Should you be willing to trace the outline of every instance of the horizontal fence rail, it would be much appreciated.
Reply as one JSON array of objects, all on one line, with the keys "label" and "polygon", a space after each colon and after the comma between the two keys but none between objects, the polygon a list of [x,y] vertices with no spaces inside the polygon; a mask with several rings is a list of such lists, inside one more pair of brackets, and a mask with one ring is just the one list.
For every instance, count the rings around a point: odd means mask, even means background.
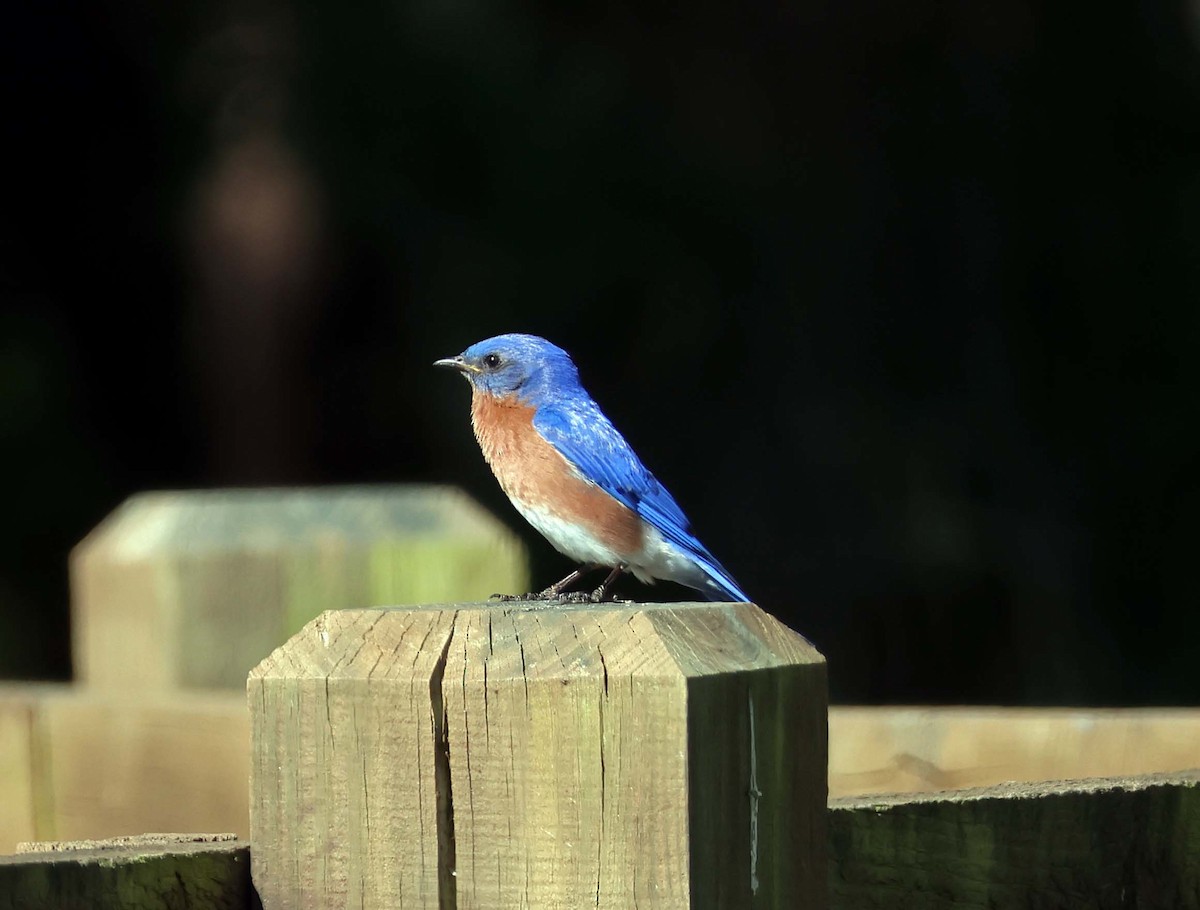
[{"label": "horizontal fence rail", "polygon": [[[19,841],[95,838],[157,830],[223,830],[249,837],[247,778],[250,759],[250,717],[242,692],[112,692],[66,685],[0,683],[0,853],[11,852]],[[833,798],[879,793],[928,792],[986,786],[1006,782],[1130,776],[1200,767],[1200,709],[1080,709],[832,706],[829,712],[829,796]],[[105,780],[104,794],[98,798],[93,783],[98,776]]]},{"label": "horizontal fence rail", "polygon": [[841,910],[1013,908],[1122,908],[1192,910],[1200,906],[1200,771],[1130,778],[1019,784],[927,794],[842,798],[831,801],[829,817],[831,907]]},{"label": "horizontal fence rail", "polygon": [[[1200,772],[1132,778],[1017,784],[939,793],[832,799],[828,811],[829,905],[832,910],[1035,908],[1138,908],[1142,910],[1194,910],[1200,906]],[[102,851],[92,842],[61,852],[36,852],[0,858],[0,910],[62,910],[186,906],[194,910],[253,910],[257,905],[249,887],[249,847],[242,842],[155,843],[154,836],[134,845],[121,838]],[[126,882],[153,881],[143,903],[120,903],[115,895],[130,899]],[[186,893],[190,903],[170,903]],[[64,900],[86,894],[88,902]]]}]

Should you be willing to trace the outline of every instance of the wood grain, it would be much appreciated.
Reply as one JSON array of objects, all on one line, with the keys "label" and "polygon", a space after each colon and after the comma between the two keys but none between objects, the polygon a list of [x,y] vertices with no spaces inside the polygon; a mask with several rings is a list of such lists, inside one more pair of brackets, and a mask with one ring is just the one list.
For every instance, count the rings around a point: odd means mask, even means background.
[{"label": "wood grain", "polygon": [[923,910],[966,910],[1014,907],[1047,910],[1138,907],[1142,910],[1196,910],[1200,905],[1200,781],[1195,773],[1131,778],[1007,785],[930,794],[843,798],[831,802],[829,814],[831,905],[839,910],[880,910],[901,907]]},{"label": "wood grain", "polygon": [[319,618],[252,673],[248,686],[254,736],[251,814],[254,878],[265,907],[435,907],[476,908],[825,907],[825,667],[812,646],[751,605],[699,604],[567,606],[533,610],[511,605],[473,604],[450,608],[344,611]]},{"label": "wood grain", "polygon": [[[97,837],[167,828],[229,830],[249,836],[248,805],[244,784],[250,758],[249,719],[244,694],[232,693],[93,691],[65,685],[8,683],[0,685],[0,853],[12,850],[17,841],[61,837]],[[829,710],[830,797],[864,792],[910,792],[992,784],[1003,781],[1118,776],[1200,767],[1200,711],[1189,709],[890,708],[837,706]],[[106,774],[103,791],[94,786],[98,772]],[[701,734],[718,740],[727,735],[718,731]]]},{"label": "wood grain", "polygon": [[267,907],[437,907],[439,890],[439,828],[437,767],[440,744],[430,685],[440,673],[453,625],[453,614],[436,611],[348,610],[323,614],[253,671],[247,684],[252,726],[251,803],[254,879]]},{"label": "wood grain", "polygon": [[43,795],[36,839],[100,838],[167,830],[228,830],[247,834],[248,711],[216,693],[175,693],[167,697],[160,695],[113,694],[69,688],[57,696],[40,699],[36,711],[36,732],[40,746],[35,770]]},{"label": "wood grain", "polygon": [[15,856],[0,856],[0,910],[161,910],[165,908],[187,908],[191,910],[251,910],[255,905],[251,883],[248,845],[236,841],[199,835],[181,836],[160,835],[113,842],[89,842],[76,845],[48,844],[44,853],[32,849]]}]

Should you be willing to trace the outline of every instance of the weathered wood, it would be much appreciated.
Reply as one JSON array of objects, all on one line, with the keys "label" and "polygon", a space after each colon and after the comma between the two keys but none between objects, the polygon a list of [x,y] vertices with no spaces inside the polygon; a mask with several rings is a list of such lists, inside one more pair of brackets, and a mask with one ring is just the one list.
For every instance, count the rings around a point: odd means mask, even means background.
[{"label": "weathered wood", "polygon": [[36,837],[36,811],[34,795],[34,756],[33,707],[26,699],[5,699],[0,697],[0,854],[18,841]]},{"label": "weathered wood", "polygon": [[134,688],[213,687],[241,688],[249,669],[322,610],[385,603],[414,603],[437,597],[478,597],[527,588],[526,559],[519,540],[459,491],[438,487],[383,487],[306,490],[251,490],[141,494],[128,500],[75,548],[71,560],[75,677],[91,685]]},{"label": "weathered wood", "polygon": [[0,820],[13,827],[0,830],[0,852],[11,850],[16,841],[100,837],[156,830],[221,829],[248,835],[249,716],[243,698],[232,693],[175,692],[167,694],[94,691],[71,686],[0,686],[0,718],[25,719],[24,735],[14,736],[12,749],[0,748],[0,767],[11,768],[13,776],[0,775]]},{"label": "weathered wood", "polygon": [[250,878],[249,848],[226,835],[147,835],[143,837],[69,844],[31,844],[17,856],[0,856],[0,910],[202,910],[251,910],[255,905]]},{"label": "weathered wood", "polygon": [[177,845],[220,844],[230,845],[238,840],[237,835],[232,833],[203,834],[161,833],[149,833],[133,835],[124,835],[110,838],[23,842],[17,844],[16,854],[70,853],[77,854],[82,851],[113,851],[129,849],[152,851]]},{"label": "weathered wood", "polygon": [[[250,762],[249,719],[244,695],[232,692],[192,693],[144,693],[97,691],[62,685],[0,683],[0,853],[11,851],[18,841],[59,837],[95,837],[165,828],[230,830],[249,837],[248,804],[243,782]],[[842,706],[830,708],[830,796],[850,795],[871,785],[880,792],[994,783],[998,780],[1112,776],[1200,767],[1200,711],[1193,709],[1141,709],[1095,710],[976,708],[871,708]],[[97,771],[104,773],[104,790],[95,788]],[[61,736],[57,750],[51,734]]]},{"label": "weathered wood", "polygon": [[[833,800],[829,809],[830,906],[839,910],[866,908],[1126,908],[1200,908],[1200,772],[1116,780],[1072,781],[997,787],[935,794]],[[230,835],[151,835],[98,841],[19,845],[22,855],[0,858],[0,910],[179,907],[240,909],[255,906],[248,884],[246,846],[229,841]],[[592,906],[586,894],[578,901],[511,906]],[[346,893],[343,904],[371,906],[362,893]],[[641,906],[670,906],[652,894],[641,901]],[[509,906],[483,902],[477,898],[464,906]],[[309,894],[299,906],[318,906]],[[402,906],[415,905],[411,894]]]},{"label": "weathered wood", "polygon": [[833,706],[830,711],[830,756],[829,783],[831,796],[928,791],[993,785],[1007,781],[1059,780],[1092,777],[1122,777],[1200,767],[1200,710],[1191,708],[1098,709],[966,707],[877,707]]},{"label": "weathered wood", "polygon": [[829,817],[831,906],[839,910],[865,910],[901,907],[925,910],[1013,907],[1028,908],[1138,908],[1142,910],[1194,910],[1200,906],[1200,777],[1195,773],[1134,778],[1009,785],[932,794],[831,800]]},{"label": "weathered wood", "polygon": [[254,878],[265,909],[297,907],[564,908],[594,907],[824,907],[826,667],[812,646],[751,605],[701,604],[566,606],[535,610],[509,604],[471,604],[456,608],[358,610],[325,613],[252,672],[248,684],[253,736],[251,802]]}]

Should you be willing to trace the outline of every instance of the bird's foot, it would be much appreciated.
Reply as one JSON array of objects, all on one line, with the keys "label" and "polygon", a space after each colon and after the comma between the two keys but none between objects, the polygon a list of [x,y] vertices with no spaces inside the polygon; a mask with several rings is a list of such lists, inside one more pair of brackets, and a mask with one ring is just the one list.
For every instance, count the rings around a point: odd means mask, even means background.
[{"label": "bird's foot", "polygon": [[625,566],[621,565],[614,568],[601,584],[593,591],[588,596],[588,602],[593,603],[602,603],[611,601],[615,602],[617,600],[610,595],[610,590],[613,584],[625,570]]},{"label": "bird's foot", "polygon": [[599,587],[589,592],[580,591],[567,593],[564,589],[576,581],[594,566],[585,566],[572,572],[565,578],[541,591],[518,595],[495,593],[489,599],[504,602],[515,602],[577,604],[589,604],[611,602],[619,602],[628,603],[632,601],[619,601],[610,595],[611,586],[625,570],[624,565],[614,568]]},{"label": "bird's foot", "polygon": [[570,604],[583,604],[592,603],[591,593],[582,591],[576,591],[572,592],[565,592],[560,594],[555,598],[559,603]]},{"label": "bird's foot", "polygon": [[564,590],[576,581],[593,567],[585,566],[575,570],[558,582],[541,591],[518,595],[504,594],[493,594],[490,599],[505,602],[515,602],[519,601],[534,602],[576,602],[574,601],[565,601],[564,598],[574,596],[563,594]]},{"label": "bird's foot", "polygon": [[577,602],[594,604],[607,603],[617,603],[628,604],[634,602],[631,600],[619,598],[602,586],[591,592],[580,592],[581,599]]},{"label": "bird's foot", "polygon": [[546,606],[561,604],[628,603],[632,601],[623,601],[611,596],[607,592],[600,589],[592,591],[559,592],[549,591],[533,592],[525,594],[493,594],[489,599],[494,602],[513,603],[521,602]]}]

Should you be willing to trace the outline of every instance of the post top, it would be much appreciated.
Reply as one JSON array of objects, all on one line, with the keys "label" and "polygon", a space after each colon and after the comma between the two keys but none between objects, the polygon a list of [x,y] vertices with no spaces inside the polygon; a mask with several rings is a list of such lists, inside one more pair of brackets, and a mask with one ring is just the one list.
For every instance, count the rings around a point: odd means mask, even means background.
[{"label": "post top", "polygon": [[619,674],[677,680],[797,664],[821,664],[825,660],[808,641],[751,603],[639,603],[557,604],[533,609],[523,602],[453,603],[326,611],[251,671],[250,678],[427,678],[443,669],[448,656],[469,666],[485,664],[489,678],[574,678]]},{"label": "post top", "polygon": [[504,526],[458,488],[433,485],[385,485],[302,488],[231,489],[141,492],[128,498],[76,546],[76,557],[96,553],[108,558],[132,561],[172,553],[202,554],[213,552],[273,551],[303,545],[371,544],[394,538],[506,538],[511,536]]}]

